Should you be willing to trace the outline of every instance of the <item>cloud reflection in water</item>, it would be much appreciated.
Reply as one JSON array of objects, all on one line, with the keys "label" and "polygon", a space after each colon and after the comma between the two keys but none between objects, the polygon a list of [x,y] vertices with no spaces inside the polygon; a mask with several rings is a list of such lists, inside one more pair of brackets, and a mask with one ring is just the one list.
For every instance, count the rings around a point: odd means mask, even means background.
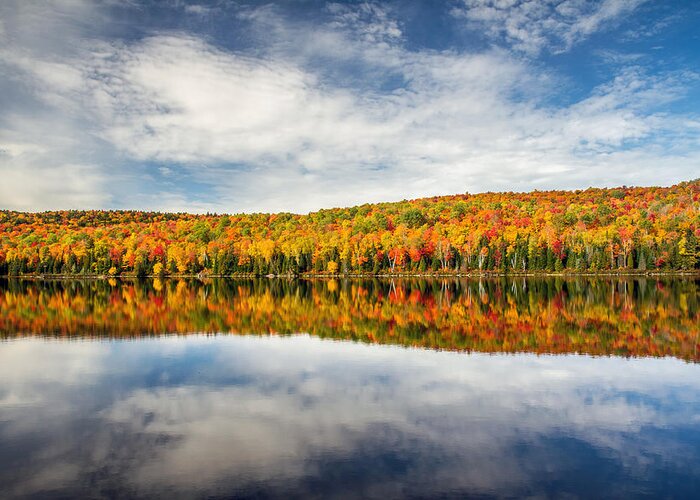
[{"label": "cloud reflection in water", "polygon": [[459,354],[326,341],[303,335],[290,337],[170,337],[132,342],[56,342],[34,339],[13,340],[0,345],[0,466],[3,495],[79,495],[88,492],[106,495],[261,495],[390,497],[477,494],[504,496],[547,495],[554,491],[579,495],[684,494],[697,487],[700,461],[700,367],[671,359],[633,359],[562,356]]}]

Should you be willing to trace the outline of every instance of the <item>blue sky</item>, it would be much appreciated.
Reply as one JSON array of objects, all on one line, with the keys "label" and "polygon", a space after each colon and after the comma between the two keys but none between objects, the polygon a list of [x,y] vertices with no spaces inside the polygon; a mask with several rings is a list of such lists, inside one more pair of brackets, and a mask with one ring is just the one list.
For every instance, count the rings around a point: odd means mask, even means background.
[{"label": "blue sky", "polygon": [[482,0],[367,2],[244,2],[5,0],[0,9],[0,207],[23,210],[82,208],[124,208],[201,212],[280,211],[304,212],[321,208],[453,193],[625,185],[665,185],[700,177],[700,3],[691,1],[599,0]]}]

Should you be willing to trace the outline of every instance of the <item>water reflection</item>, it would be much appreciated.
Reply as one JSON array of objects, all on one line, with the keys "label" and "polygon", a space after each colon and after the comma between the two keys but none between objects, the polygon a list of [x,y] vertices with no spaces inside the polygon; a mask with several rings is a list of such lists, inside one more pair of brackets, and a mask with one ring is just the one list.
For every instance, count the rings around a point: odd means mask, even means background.
[{"label": "water reflection", "polygon": [[37,338],[17,338],[0,344],[0,496],[107,496],[348,497],[379,498],[481,495],[488,496],[564,496],[605,497],[638,496],[691,497],[700,485],[700,366],[673,359],[630,359],[611,357],[462,354],[326,341],[306,335],[285,337],[231,336],[168,336],[134,342],[93,340],[66,342]]},{"label": "water reflection", "polygon": [[450,280],[345,281],[225,280],[198,281],[156,280],[135,282],[107,281],[0,281],[0,335],[11,337],[36,334],[64,337],[100,337],[119,338],[172,333],[208,332],[213,333],[291,334],[305,332],[319,337],[452,350],[490,352],[574,353],[627,356],[672,356],[690,361],[700,361],[700,308],[698,304],[699,281],[691,279],[575,279],[531,279],[466,281]]}]

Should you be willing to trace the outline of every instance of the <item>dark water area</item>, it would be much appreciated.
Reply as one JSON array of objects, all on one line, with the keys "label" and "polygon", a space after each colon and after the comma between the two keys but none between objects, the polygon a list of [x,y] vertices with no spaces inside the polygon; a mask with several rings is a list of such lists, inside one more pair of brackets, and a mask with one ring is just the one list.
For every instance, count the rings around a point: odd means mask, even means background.
[{"label": "dark water area", "polygon": [[700,490],[700,318],[697,279],[587,279],[526,280],[261,281],[0,281],[0,497],[5,498],[450,498],[479,497],[608,498],[635,497],[694,498]]}]

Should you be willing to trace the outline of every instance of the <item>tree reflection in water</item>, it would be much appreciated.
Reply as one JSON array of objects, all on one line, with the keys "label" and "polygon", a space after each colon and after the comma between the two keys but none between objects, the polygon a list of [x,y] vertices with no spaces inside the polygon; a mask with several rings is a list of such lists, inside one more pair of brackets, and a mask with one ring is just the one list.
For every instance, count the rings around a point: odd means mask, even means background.
[{"label": "tree reflection in water", "polygon": [[693,362],[700,360],[700,308],[698,304],[699,281],[694,279],[596,278],[569,278],[461,280],[226,280],[159,280],[127,281],[105,280],[0,280],[0,334],[6,337],[33,335],[64,337],[94,337],[127,338],[165,334],[210,333],[254,334],[258,335],[308,333],[316,337],[457,351],[558,353],[629,356],[671,356]]}]

